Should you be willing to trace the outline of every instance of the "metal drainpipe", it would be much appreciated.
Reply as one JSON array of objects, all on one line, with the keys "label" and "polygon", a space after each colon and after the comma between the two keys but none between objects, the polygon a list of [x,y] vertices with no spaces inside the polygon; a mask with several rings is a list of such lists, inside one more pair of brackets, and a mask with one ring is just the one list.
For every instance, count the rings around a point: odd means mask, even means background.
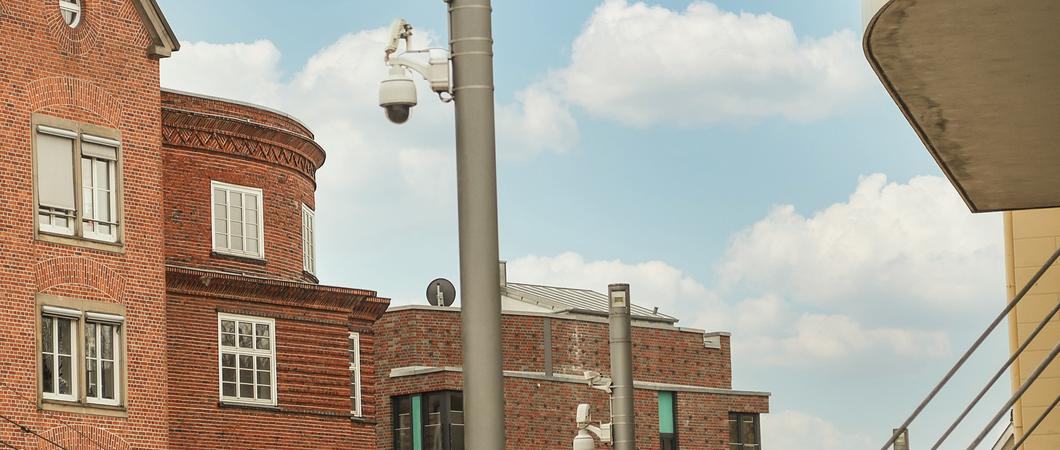
[{"label": "metal drainpipe", "polygon": [[462,335],[466,444],[470,450],[497,450],[505,448],[504,392],[502,366],[498,233],[496,181],[493,62],[491,22],[491,5],[489,0],[445,0],[449,7],[450,48],[455,106],[460,265]]},{"label": "metal drainpipe", "polygon": [[628,284],[610,284],[609,289],[610,306],[609,311],[609,329],[611,372],[613,383],[612,405],[613,443],[615,450],[636,450],[634,427],[635,423],[634,410],[634,396],[632,366],[631,322],[630,303],[630,289]]}]

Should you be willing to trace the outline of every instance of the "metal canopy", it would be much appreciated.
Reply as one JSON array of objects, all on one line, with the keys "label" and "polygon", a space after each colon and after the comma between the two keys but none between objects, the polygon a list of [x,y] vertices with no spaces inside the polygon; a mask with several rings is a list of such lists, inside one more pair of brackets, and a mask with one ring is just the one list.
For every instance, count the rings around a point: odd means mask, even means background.
[{"label": "metal canopy", "polygon": [[1053,207],[1060,206],[1060,1],[1048,0],[892,0],[883,5],[867,27],[864,40],[865,53],[874,70],[944,172],[973,212]]}]

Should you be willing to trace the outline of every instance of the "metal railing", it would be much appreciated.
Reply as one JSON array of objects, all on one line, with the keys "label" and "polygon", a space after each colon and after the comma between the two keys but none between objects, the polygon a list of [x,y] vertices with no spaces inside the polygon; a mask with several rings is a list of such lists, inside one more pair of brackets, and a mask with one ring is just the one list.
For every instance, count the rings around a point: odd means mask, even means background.
[{"label": "metal railing", "polygon": [[[995,318],[915,409],[911,415],[894,432],[889,440],[880,449],[888,450],[910,425],[995,329],[1022,300],[1060,256],[1060,249],[1057,249],[1018,293]],[[1018,347],[1009,358],[975,397],[931,448],[934,450],[940,447],[972,409],[1060,310],[1060,301]],[[1060,351],[1060,343],[1057,343],[1049,354],[1019,388],[1014,393],[967,448],[971,450],[980,444],[994,426],[1052,362]],[[1060,400],[1059,396],[1048,409],[1044,411],[1026,431],[1013,449],[1016,450],[1048,415]]]}]

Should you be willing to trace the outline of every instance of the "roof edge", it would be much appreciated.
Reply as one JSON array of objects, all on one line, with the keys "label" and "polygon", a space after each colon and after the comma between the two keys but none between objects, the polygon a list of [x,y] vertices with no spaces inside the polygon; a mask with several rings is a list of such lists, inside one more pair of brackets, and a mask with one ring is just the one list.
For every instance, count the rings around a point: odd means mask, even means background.
[{"label": "roof edge", "polygon": [[152,42],[147,51],[150,56],[156,58],[165,58],[171,56],[172,52],[179,51],[180,47],[180,43],[163,13],[156,0],[134,0],[133,2],[141,16],[145,24],[151,37]]}]

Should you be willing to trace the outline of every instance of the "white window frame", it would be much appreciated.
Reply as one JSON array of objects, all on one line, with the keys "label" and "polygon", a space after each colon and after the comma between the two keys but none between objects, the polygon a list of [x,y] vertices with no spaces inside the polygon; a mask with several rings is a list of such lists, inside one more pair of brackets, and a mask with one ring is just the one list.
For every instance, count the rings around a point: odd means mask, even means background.
[{"label": "white window frame", "polygon": [[302,234],[303,256],[303,267],[304,271],[310,274],[316,274],[316,262],[315,239],[316,235],[315,224],[315,213],[307,204],[302,204]]},{"label": "white window frame", "polygon": [[[212,250],[218,253],[263,260],[265,256],[264,223],[264,201],[262,189],[237,185],[216,181],[211,181],[210,197],[211,236]],[[244,250],[233,249],[231,243],[231,217],[226,218],[228,230],[229,244],[226,248],[218,245],[216,230],[216,213],[215,209],[216,203],[215,192],[219,188],[227,193],[231,192],[254,195],[257,201],[257,231],[258,249],[257,253],[246,251],[246,215],[243,216],[244,235],[242,237]],[[225,208],[231,207],[226,197]],[[231,215],[226,211],[226,216]]]},{"label": "white window frame", "polygon": [[353,383],[351,387],[351,399],[353,402],[353,408],[350,413],[355,417],[362,417],[363,413],[362,402],[361,363],[360,336],[358,332],[349,332],[349,338],[352,343],[350,370],[353,377]]},{"label": "white window frame", "polygon": [[[85,402],[91,404],[113,406],[120,406],[122,402],[122,374],[124,370],[122,364],[123,345],[124,317],[99,313],[85,312],[85,321],[86,329],[89,323],[96,325],[97,359],[99,366],[96,372],[97,396],[93,397],[88,396],[87,378],[85,386]],[[113,327],[112,341],[114,346],[112,350],[114,368],[113,373],[114,399],[103,398],[102,393],[103,372],[102,367],[102,324]],[[86,378],[87,374],[87,348],[84,352]],[[87,346],[87,335],[84,340]]]},{"label": "white window frame", "polygon": [[[52,385],[55,392],[49,393],[43,391],[43,380],[41,384],[41,398],[49,400],[75,402],[79,400],[79,390],[82,366],[78,360],[79,356],[78,347],[82,346],[79,334],[81,315],[81,311],[55,307],[44,307],[38,319],[43,327],[43,320],[46,316],[52,320],[52,351],[51,356],[53,369],[52,374]],[[59,358],[58,323],[59,319],[70,320],[71,376],[71,394],[58,394],[59,378],[58,360]],[[44,356],[43,347],[37,355]],[[43,376],[43,370],[41,370],[39,376]]]},{"label": "white window frame", "polygon": [[[277,388],[276,334],[275,319],[269,318],[223,313],[218,313],[216,322],[217,356],[218,395],[222,403],[274,406],[278,405]],[[239,397],[239,378],[238,359],[240,355],[252,356],[256,360],[260,356],[266,356],[270,358],[271,394],[269,400],[261,400],[257,399],[256,369],[254,374],[255,384],[254,399]],[[254,324],[269,324],[270,336],[270,350],[247,349],[238,347],[238,331],[234,348],[222,345],[222,332],[221,324],[223,320],[236,321],[236,330],[238,330],[238,322],[248,322]],[[225,396],[223,390],[223,370],[222,353],[231,353],[236,355],[237,362],[236,375],[236,396]]]},{"label": "white window frame", "polygon": [[81,0],[59,0],[59,4],[60,12],[69,12],[73,14],[73,20],[68,23],[64,16],[62,21],[72,28],[78,26],[82,18],[82,11]]},{"label": "white window frame", "polygon": [[[36,211],[34,215],[38,232],[48,234],[64,236],[113,244],[119,243],[123,221],[123,212],[120,205],[121,173],[120,155],[122,148],[121,141],[81,132],[81,127],[67,123],[61,126],[36,124],[34,128],[34,142],[41,134],[70,140],[72,144],[72,159],[73,179],[74,209],[68,211],[64,209],[41,205],[39,198],[35,200]],[[92,161],[106,161],[109,166],[109,217],[104,220],[95,217],[94,210],[91,218],[86,217],[84,192],[86,188],[82,168],[84,159]],[[113,149],[113,155],[87,154],[82,146],[85,142]],[[107,234],[88,230],[85,221],[102,222],[110,226],[111,233]],[[60,216],[67,218],[68,226],[62,227],[40,221],[41,214],[52,218]],[[36,173],[35,188],[43,174]],[[95,182],[96,172],[93,166],[90,174]],[[90,190],[94,193],[97,189],[98,183],[94,183]],[[93,210],[97,206],[93,197]]]}]

